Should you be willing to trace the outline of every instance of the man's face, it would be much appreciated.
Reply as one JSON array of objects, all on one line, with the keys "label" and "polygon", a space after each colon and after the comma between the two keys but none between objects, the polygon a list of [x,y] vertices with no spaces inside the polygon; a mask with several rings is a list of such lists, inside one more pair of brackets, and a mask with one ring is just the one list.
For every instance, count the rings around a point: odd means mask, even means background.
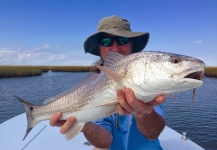
[{"label": "man's face", "polygon": [[[118,44],[116,40],[114,40],[112,45],[110,46],[103,46],[99,44],[99,46],[101,57],[104,61],[105,60],[107,52],[109,51],[116,52],[120,53],[124,55],[128,55],[131,54],[132,48],[132,42],[131,40],[127,43],[123,45]],[[114,38],[116,36],[111,35],[107,35],[103,37],[110,37]]]}]

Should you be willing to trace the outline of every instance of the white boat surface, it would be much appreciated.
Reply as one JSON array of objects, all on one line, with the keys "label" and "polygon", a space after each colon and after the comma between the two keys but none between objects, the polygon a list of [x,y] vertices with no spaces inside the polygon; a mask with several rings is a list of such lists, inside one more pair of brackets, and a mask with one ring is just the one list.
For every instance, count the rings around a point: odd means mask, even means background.
[{"label": "white boat surface", "polygon": [[[44,121],[36,125],[32,130],[24,141],[22,140],[26,131],[27,123],[26,119],[26,115],[27,114],[23,113],[4,122],[0,126],[0,150],[56,150],[63,149],[80,150],[92,150],[94,147],[88,143],[82,132],[79,134],[70,141],[66,141],[64,136],[60,134],[58,127],[50,127],[48,121]],[[167,126],[166,126],[161,134],[159,138],[161,145],[164,150],[204,150],[204,149],[189,139],[185,140],[182,139],[183,135],[179,133]]]}]

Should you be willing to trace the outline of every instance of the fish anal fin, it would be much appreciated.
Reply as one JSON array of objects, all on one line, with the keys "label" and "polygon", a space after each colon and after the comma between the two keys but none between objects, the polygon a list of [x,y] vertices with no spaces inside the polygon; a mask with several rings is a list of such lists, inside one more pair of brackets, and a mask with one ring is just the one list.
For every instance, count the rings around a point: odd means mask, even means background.
[{"label": "fish anal fin", "polygon": [[114,105],[118,103],[118,100],[112,100],[112,101],[101,103],[101,104],[96,106],[96,107],[105,106],[109,106]]},{"label": "fish anal fin", "polygon": [[82,127],[86,124],[82,123],[80,123],[76,122],[69,130],[65,135],[65,138],[67,141],[71,139],[75,136],[80,133],[80,131],[84,128]]},{"label": "fish anal fin", "polygon": [[124,85],[123,85],[122,81],[124,77],[116,72],[112,70],[111,70],[108,68],[101,66],[97,64],[95,64],[95,66],[106,74],[112,79],[119,85],[121,89],[124,89]]}]

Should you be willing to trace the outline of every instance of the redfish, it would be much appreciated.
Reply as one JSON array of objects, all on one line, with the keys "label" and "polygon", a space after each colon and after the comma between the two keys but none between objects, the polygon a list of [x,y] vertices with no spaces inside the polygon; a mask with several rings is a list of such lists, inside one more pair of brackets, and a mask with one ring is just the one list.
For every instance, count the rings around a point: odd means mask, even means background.
[{"label": "redfish", "polygon": [[67,140],[71,139],[81,131],[85,123],[102,118],[106,117],[116,112],[116,108],[115,106],[118,102],[116,94],[117,89],[131,88],[134,92],[136,98],[146,103],[151,101],[160,95],[172,95],[172,94],[200,87],[204,83],[201,79],[204,73],[205,63],[198,59],[187,56],[162,52],[149,52],[145,51],[125,56],[121,54],[113,52],[108,52],[103,66],[96,64],[96,66],[102,71],[99,73],[93,73],[84,81],[79,85],[61,94],[51,98],[44,105],[40,106],[35,105],[17,97],[25,106],[28,123],[28,125],[24,139],[36,124],[44,120],[48,120],[54,112],[62,112],[63,116],[61,119],[65,120],[71,116],[75,116],[77,120],[76,122],[66,134],[65,136]]}]

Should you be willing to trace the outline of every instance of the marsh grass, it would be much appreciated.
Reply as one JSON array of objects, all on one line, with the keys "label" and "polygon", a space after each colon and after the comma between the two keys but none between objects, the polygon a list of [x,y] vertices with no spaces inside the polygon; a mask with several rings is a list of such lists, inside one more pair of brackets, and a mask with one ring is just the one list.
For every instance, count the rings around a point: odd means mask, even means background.
[{"label": "marsh grass", "polygon": [[[92,68],[89,66],[0,66],[0,78],[18,77],[36,76],[40,75],[44,72],[52,71],[57,72],[89,72]],[[205,68],[205,76],[208,77],[217,77],[217,66],[209,66]]]},{"label": "marsh grass", "polygon": [[37,76],[42,74],[42,70],[38,68],[25,66],[16,66],[18,67],[12,66],[1,66],[0,69],[0,76],[1,78],[14,77],[22,77],[33,76]]},{"label": "marsh grass", "polygon": [[90,70],[90,66],[51,66],[53,67],[49,67],[49,70],[56,72],[89,72]]},{"label": "marsh grass", "polygon": [[207,66],[205,69],[205,76],[208,77],[217,77],[217,66]]},{"label": "marsh grass", "polygon": [[44,72],[52,71],[57,72],[89,72],[90,70],[90,66],[0,66],[0,78],[20,77],[35,76],[41,75]]}]

